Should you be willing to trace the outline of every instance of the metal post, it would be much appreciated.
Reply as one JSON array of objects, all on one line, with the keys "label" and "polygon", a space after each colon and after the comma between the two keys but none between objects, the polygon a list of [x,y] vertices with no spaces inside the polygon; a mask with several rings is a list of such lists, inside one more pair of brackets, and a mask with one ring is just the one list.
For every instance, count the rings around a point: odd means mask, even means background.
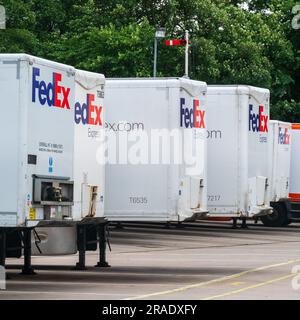
[{"label": "metal post", "polygon": [[157,75],[157,51],[158,45],[156,36],[155,34],[154,41],[154,62],[153,75],[155,79]]},{"label": "metal post", "polygon": [[184,77],[189,78],[189,32],[187,29],[185,32],[186,47],[185,48],[185,73]]},{"label": "metal post", "polygon": [[155,79],[157,76],[157,66],[158,48],[158,39],[162,39],[165,38],[166,30],[165,28],[159,27],[156,30],[154,37],[154,60],[153,75]]}]

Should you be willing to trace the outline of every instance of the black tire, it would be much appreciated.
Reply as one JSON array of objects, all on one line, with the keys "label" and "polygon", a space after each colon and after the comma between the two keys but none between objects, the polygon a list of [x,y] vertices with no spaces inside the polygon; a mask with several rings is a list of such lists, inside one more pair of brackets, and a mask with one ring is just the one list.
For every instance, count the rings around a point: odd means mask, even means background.
[{"label": "black tire", "polygon": [[287,219],[285,226],[288,226],[294,222],[290,219]]},{"label": "black tire", "polygon": [[282,227],[287,226],[289,221],[287,211],[285,205],[281,203],[276,203],[272,205],[273,209],[273,213],[270,215],[268,215],[261,217],[261,220],[265,226],[270,227]]}]

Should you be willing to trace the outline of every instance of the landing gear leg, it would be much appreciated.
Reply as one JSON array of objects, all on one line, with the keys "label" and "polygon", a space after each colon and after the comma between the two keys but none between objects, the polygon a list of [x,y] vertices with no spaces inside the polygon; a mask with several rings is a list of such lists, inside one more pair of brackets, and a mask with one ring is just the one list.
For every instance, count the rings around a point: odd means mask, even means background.
[{"label": "landing gear leg", "polygon": [[34,275],[36,274],[31,264],[31,236],[32,230],[31,228],[27,228],[23,230],[23,235],[24,253],[24,265],[22,271],[22,275]]},{"label": "landing gear leg", "polygon": [[165,229],[170,229],[171,227],[171,223],[170,222],[166,222],[165,227]]},{"label": "landing gear leg", "polygon": [[[0,232],[0,267],[1,267],[5,268],[6,258],[6,233],[5,229],[1,229]],[[9,280],[9,278],[6,272],[6,280]]]},{"label": "landing gear leg", "polygon": [[1,229],[0,232],[0,266],[4,267],[5,269],[6,255],[6,233],[4,229]]},{"label": "landing gear leg", "polygon": [[95,267],[100,268],[109,268],[110,266],[106,260],[106,256],[107,240],[107,225],[105,224],[100,224],[97,229],[98,233],[99,243],[99,261]]},{"label": "landing gear leg", "polygon": [[180,229],[184,229],[185,227],[183,223],[182,222],[178,222],[178,225],[177,223],[176,228]]},{"label": "landing gear leg", "polygon": [[121,222],[117,222],[117,224],[115,228],[121,230],[125,229],[124,228]]},{"label": "landing gear leg", "polygon": [[79,257],[79,261],[76,265],[74,269],[78,271],[83,271],[87,269],[86,266],[86,226],[84,225],[80,225],[82,226],[78,226],[78,243]]},{"label": "landing gear leg", "polygon": [[248,229],[247,221],[244,217],[242,220],[242,223],[241,228],[244,229]]},{"label": "landing gear leg", "polygon": [[232,229],[237,229],[237,218],[233,218],[233,222]]}]

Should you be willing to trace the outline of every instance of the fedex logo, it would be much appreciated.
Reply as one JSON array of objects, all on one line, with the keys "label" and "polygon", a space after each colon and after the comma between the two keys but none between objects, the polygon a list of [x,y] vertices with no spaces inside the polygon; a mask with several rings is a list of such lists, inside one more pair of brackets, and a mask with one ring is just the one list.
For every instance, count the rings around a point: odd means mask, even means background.
[{"label": "fedex logo", "polygon": [[45,81],[39,81],[40,73],[40,69],[33,67],[32,86],[32,102],[34,102],[38,99],[41,105],[45,105],[47,103],[48,107],[53,107],[70,109],[69,98],[70,92],[72,90],[61,85],[62,79],[62,74],[58,73],[53,73],[53,81],[47,84]]},{"label": "fedex logo", "polygon": [[264,106],[259,106],[259,112],[257,115],[253,110],[253,105],[249,105],[249,131],[255,132],[259,132],[263,133],[268,132],[268,123],[269,117],[270,116],[262,114],[264,113]]},{"label": "fedex logo", "polygon": [[103,107],[94,105],[95,98],[95,94],[87,94],[87,98],[86,102],[81,105],[78,101],[75,105],[75,123],[78,124],[82,123],[84,125],[90,124],[88,125],[102,126],[102,113]]},{"label": "fedex logo", "polygon": [[186,107],[186,100],[183,98],[181,98],[180,103],[180,116],[181,122],[180,126],[182,127],[189,128],[199,128],[204,129],[205,127],[205,111],[199,109],[200,104],[199,100],[194,100],[193,103],[193,108],[190,108]]},{"label": "fedex logo", "polygon": [[284,128],[279,127],[278,142],[279,144],[284,145],[288,145],[290,144],[290,140],[291,136],[288,132],[288,128],[282,129]]}]

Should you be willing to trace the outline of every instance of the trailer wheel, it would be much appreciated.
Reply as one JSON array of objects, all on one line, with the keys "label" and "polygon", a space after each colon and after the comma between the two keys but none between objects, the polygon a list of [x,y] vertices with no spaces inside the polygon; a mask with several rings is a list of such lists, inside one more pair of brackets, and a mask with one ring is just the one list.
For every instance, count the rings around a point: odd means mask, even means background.
[{"label": "trailer wheel", "polygon": [[273,213],[270,215],[268,215],[261,217],[261,220],[265,226],[270,227],[282,227],[287,225],[288,224],[288,220],[287,211],[284,205],[280,203],[276,203],[272,205],[273,209]]},{"label": "trailer wheel", "polygon": [[284,226],[290,226],[288,225],[292,224],[293,221],[291,219],[287,219],[287,220]]}]

